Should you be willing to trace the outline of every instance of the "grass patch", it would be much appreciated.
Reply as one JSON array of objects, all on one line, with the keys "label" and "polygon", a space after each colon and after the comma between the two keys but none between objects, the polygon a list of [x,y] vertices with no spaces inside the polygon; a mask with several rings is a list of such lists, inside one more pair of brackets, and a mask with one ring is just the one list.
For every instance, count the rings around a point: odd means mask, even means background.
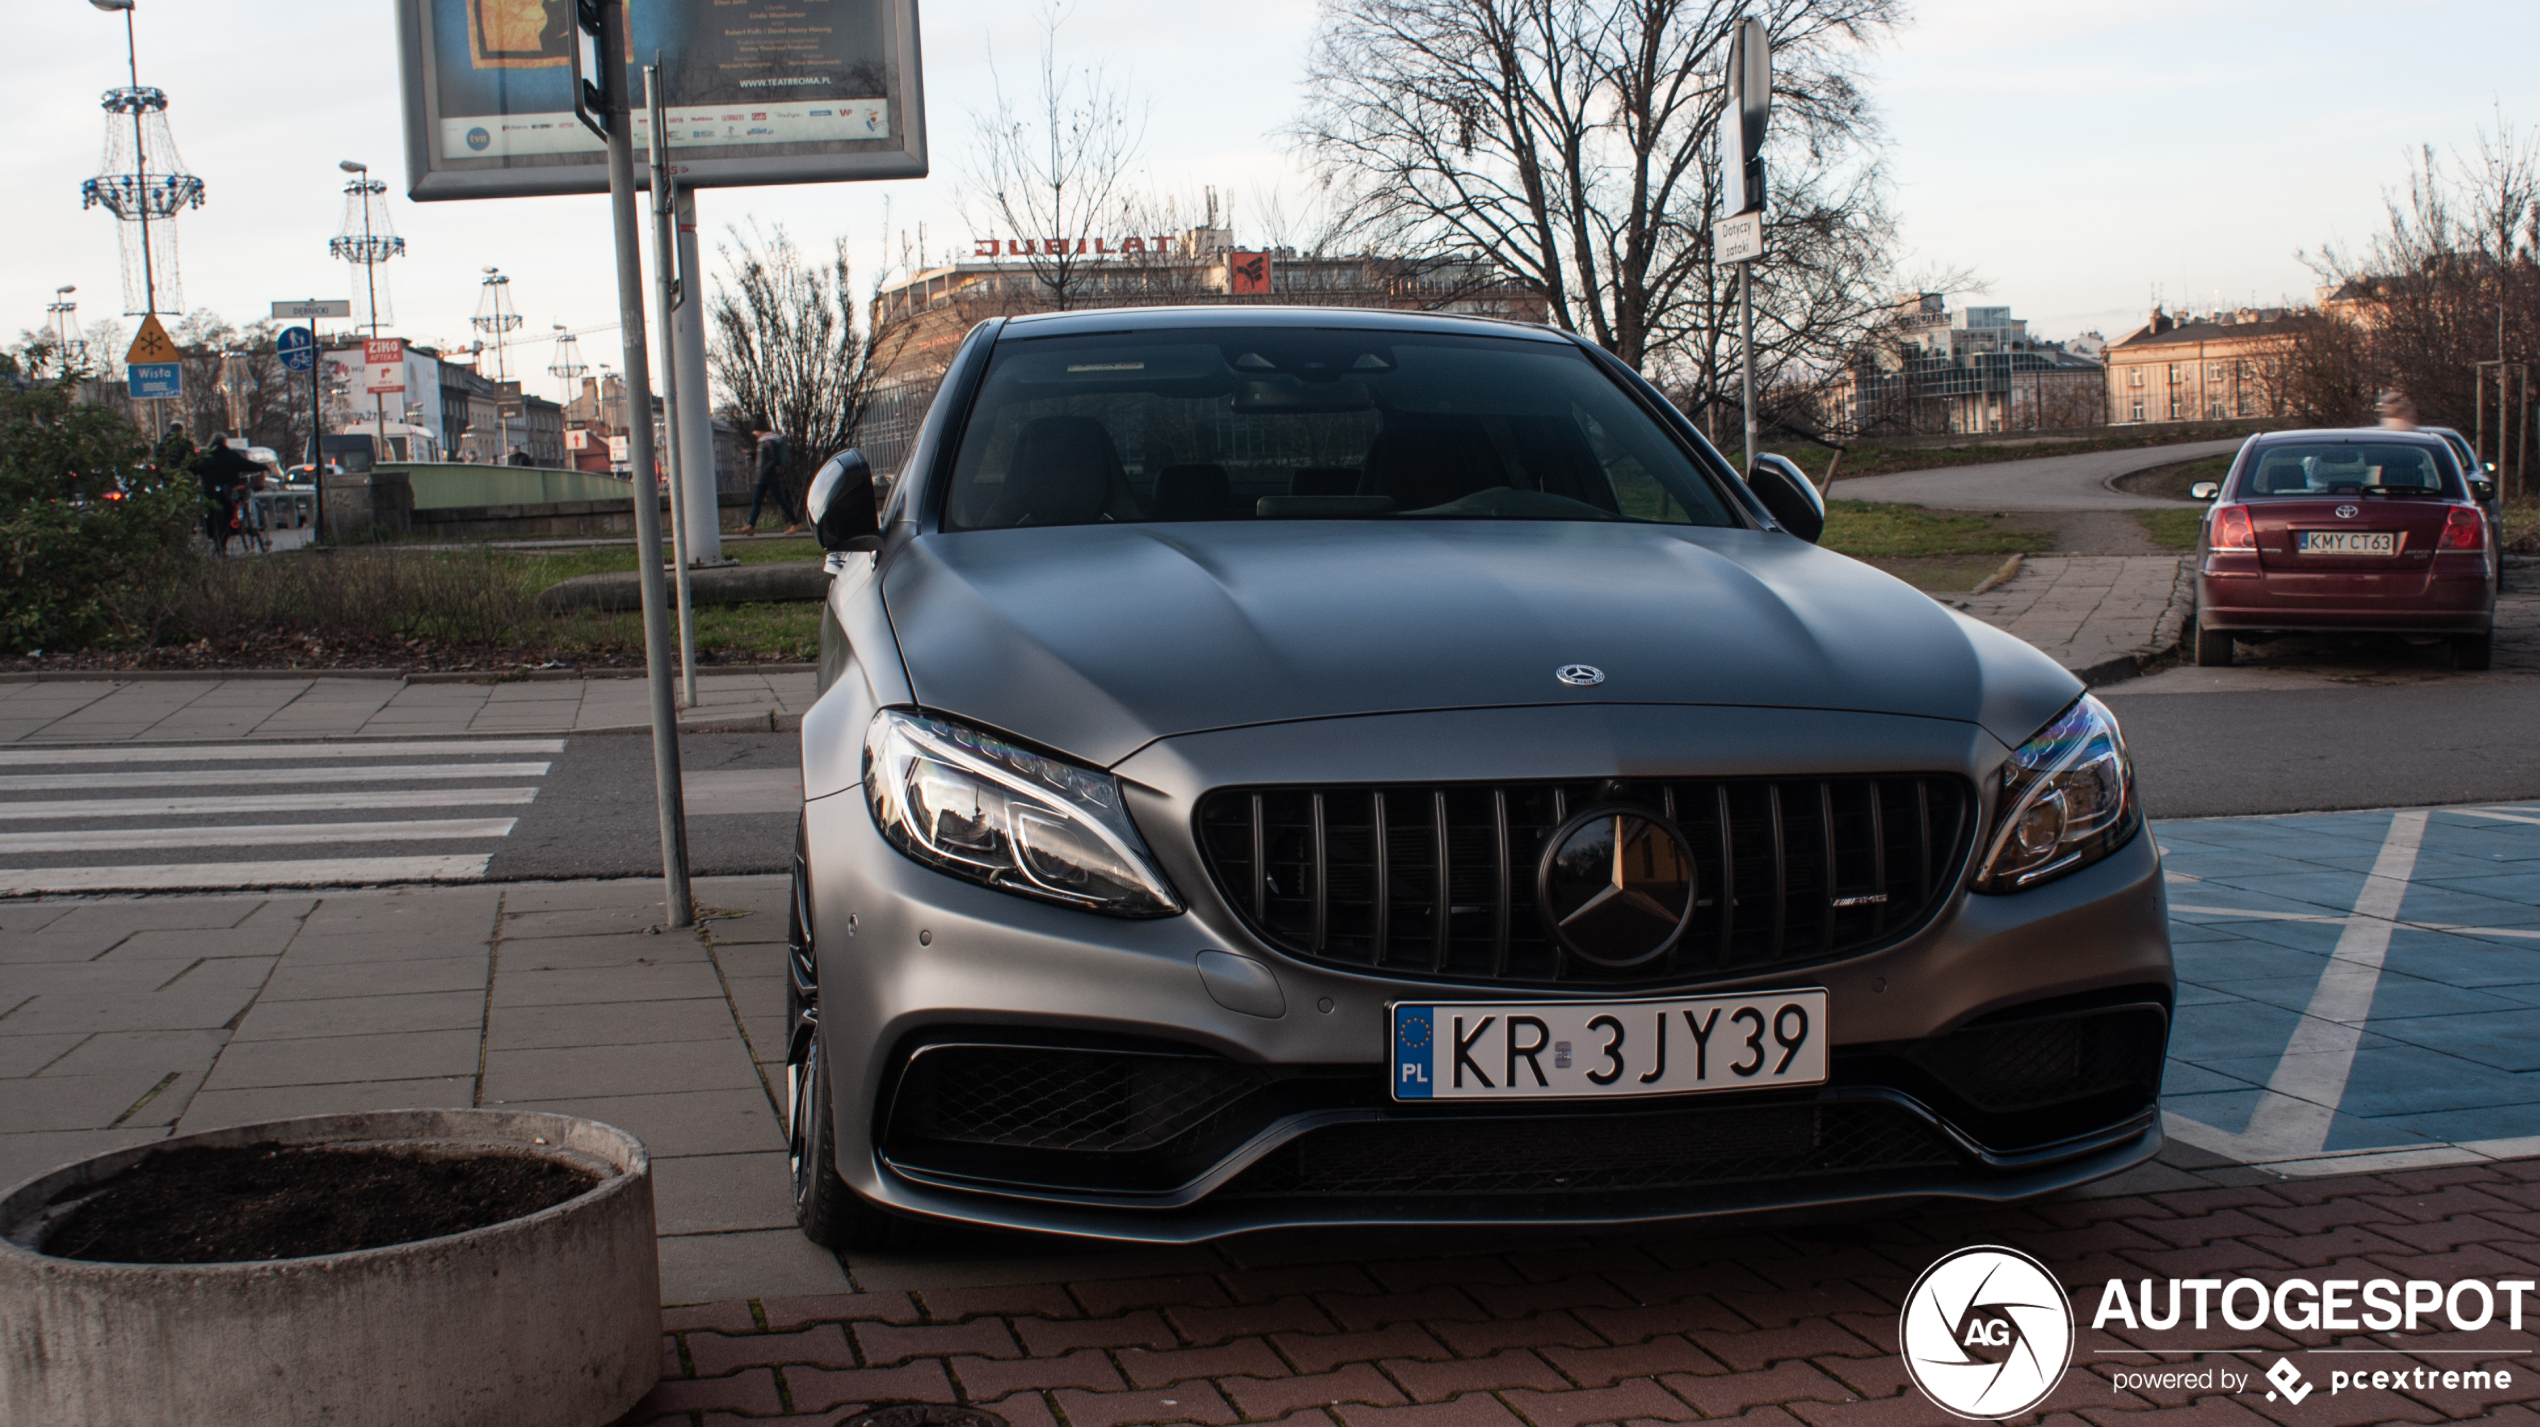
[{"label": "grass patch", "polygon": [[[1853,443],[1845,450],[1835,472],[1837,483],[1849,478],[2102,451],[2136,449],[2244,436],[2252,429],[2248,424],[2182,424],[2124,428],[2086,437],[2043,436],[2036,440],[1933,446],[1886,445],[1873,440]],[[1812,443],[1767,444],[1761,447],[1792,459],[1821,484],[1836,453]]]},{"label": "grass patch", "polygon": [[2005,557],[1984,555],[1972,557],[1871,558],[1864,561],[1926,592],[1937,595],[1966,594],[1999,570]]},{"label": "grass patch", "polygon": [[1846,500],[1828,502],[1828,524],[1820,544],[1839,553],[1875,562],[1897,559],[1966,558],[1991,555],[1996,565],[2003,556],[2051,549],[2056,541],[2055,531],[1977,515],[1938,513],[1919,506]]},{"label": "grass patch", "polygon": [[[817,659],[822,603],[798,602],[700,606],[694,610],[698,651],[744,662],[773,661],[811,661]],[[583,613],[555,621],[558,646],[570,648],[642,648],[642,628],[640,612]]]},{"label": "grass patch", "polygon": [[2202,507],[2189,509],[2139,510],[2131,512],[2151,542],[2164,548],[2186,551],[2195,548],[2206,512]]},{"label": "grass patch", "polygon": [[2540,500],[2526,497],[2502,505],[2500,541],[2502,548],[2509,552],[2520,554],[2540,554]]},{"label": "grass patch", "polygon": [[[552,550],[494,552],[501,558],[519,562],[526,576],[542,588],[567,578],[591,574],[629,572],[638,569],[637,550],[632,545],[589,547]],[[724,545],[725,556],[745,565],[819,560],[822,554],[815,541],[808,539],[736,542]]]}]

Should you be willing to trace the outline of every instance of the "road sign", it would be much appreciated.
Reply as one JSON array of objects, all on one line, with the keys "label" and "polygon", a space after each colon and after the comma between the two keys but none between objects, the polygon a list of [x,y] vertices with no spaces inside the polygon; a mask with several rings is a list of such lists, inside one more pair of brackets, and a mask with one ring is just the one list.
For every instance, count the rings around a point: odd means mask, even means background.
[{"label": "road sign", "polygon": [[326,300],[276,301],[271,304],[271,318],[275,320],[306,320],[322,318],[350,318],[352,305],[348,299],[330,299]]},{"label": "road sign", "polygon": [[126,360],[128,364],[163,364],[177,362],[180,358],[180,351],[154,313],[147,316],[127,353]]},{"label": "road sign", "polygon": [[1724,186],[1723,211],[1731,214],[1760,210],[1765,202],[1764,169],[1761,153],[1770,114],[1771,82],[1770,43],[1762,21],[1749,17],[1738,23],[1728,57],[1726,109],[1717,127],[1720,167]]},{"label": "road sign", "polygon": [[134,399],[180,399],[182,394],[181,363],[170,362],[128,363],[127,375],[129,394]]},{"label": "road sign", "polygon": [[287,328],[277,335],[276,344],[277,355],[286,370],[297,372],[312,370],[315,366],[317,349],[313,332],[305,327]]},{"label": "road sign", "polygon": [[404,340],[371,338],[364,341],[365,389],[366,394],[403,393],[406,389]]},{"label": "road sign", "polygon": [[1758,210],[1730,216],[1713,223],[1716,263],[1744,263],[1763,256],[1763,214]]}]

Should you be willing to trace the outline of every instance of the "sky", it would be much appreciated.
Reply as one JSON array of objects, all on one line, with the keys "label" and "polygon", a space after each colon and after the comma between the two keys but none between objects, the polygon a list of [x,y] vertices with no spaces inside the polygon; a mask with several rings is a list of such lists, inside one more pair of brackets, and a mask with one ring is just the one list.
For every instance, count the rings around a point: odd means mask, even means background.
[{"label": "sky", "polygon": [[[1972,300],[2007,305],[2049,339],[2095,330],[2113,339],[2140,325],[2156,294],[2172,308],[2308,301],[2316,280],[2297,254],[2368,239],[2417,145],[2466,149],[2497,116],[2540,132],[2540,8],[2520,0],[2136,0],[2124,7],[2017,0],[1919,0],[1911,21],[1866,57],[1868,86],[1883,115],[1904,239],[1903,271],[1964,270],[1981,283]],[[509,273],[525,339],[510,362],[541,391],[555,323],[583,330],[586,362],[617,360],[609,217],[604,197],[407,202],[390,0],[138,0],[140,79],[167,91],[177,146],[209,198],[180,221],[185,303],[244,323],[283,298],[347,296],[355,274],[326,255],[344,213],[342,159],[367,161],[390,186],[389,218],[409,250],[387,268],[395,330],[413,341],[464,346],[487,264]],[[1062,59],[1102,63],[1148,104],[1146,182],[1181,196],[1216,187],[1242,241],[1257,241],[1269,196],[1308,191],[1279,131],[1296,113],[1315,0],[1074,0],[1059,30]],[[12,221],[0,230],[0,335],[41,326],[58,285],[74,284],[82,324],[122,313],[115,221],[78,203],[103,154],[102,90],[124,82],[123,23],[79,0],[12,0],[12,44],[0,51],[0,84],[17,122],[0,164]],[[1001,74],[1010,93],[1029,80],[1041,10],[1018,0],[925,0],[921,17],[933,175],[923,180],[702,192],[699,218],[710,247],[729,224],[778,225],[813,245],[844,235],[870,275],[922,235],[930,252],[966,251],[973,231],[956,192],[965,145]]]}]

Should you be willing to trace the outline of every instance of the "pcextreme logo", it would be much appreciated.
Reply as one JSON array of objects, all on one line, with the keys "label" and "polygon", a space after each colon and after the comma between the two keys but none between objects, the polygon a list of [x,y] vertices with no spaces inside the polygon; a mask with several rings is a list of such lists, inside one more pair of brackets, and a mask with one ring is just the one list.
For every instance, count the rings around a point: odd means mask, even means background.
[{"label": "pcextreme logo", "polygon": [[1961,1249],[1932,1264],[1911,1287],[1902,1312],[1901,1344],[1908,1371],[1917,1386],[1945,1411],[1969,1419],[2002,1419],[2026,1414],[2058,1386],[2074,1354],[2074,1324],[2066,1292],[2042,1263],[2017,1250],[1996,1245]]}]

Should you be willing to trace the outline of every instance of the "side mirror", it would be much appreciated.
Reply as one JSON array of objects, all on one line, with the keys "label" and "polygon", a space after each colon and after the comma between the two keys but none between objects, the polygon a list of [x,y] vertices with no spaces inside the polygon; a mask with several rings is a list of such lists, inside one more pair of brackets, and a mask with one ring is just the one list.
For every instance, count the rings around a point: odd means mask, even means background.
[{"label": "side mirror", "polygon": [[2201,481],[2191,485],[2188,491],[2190,498],[2201,501],[2211,501],[2218,498],[2220,491],[2220,483],[2209,481]]},{"label": "side mirror", "polygon": [[1748,485],[1775,520],[1791,533],[1814,544],[1821,538],[1828,518],[1821,493],[1796,464],[1781,455],[1759,454],[1748,476]]},{"label": "side mirror", "polygon": [[2497,485],[2492,479],[2474,478],[2469,483],[2470,489],[2475,500],[2482,504],[2494,502],[2497,498]]},{"label": "side mirror", "polygon": [[829,552],[872,551],[880,549],[878,512],[872,470],[859,449],[850,449],[831,458],[818,470],[807,494],[806,507],[819,546]]}]

